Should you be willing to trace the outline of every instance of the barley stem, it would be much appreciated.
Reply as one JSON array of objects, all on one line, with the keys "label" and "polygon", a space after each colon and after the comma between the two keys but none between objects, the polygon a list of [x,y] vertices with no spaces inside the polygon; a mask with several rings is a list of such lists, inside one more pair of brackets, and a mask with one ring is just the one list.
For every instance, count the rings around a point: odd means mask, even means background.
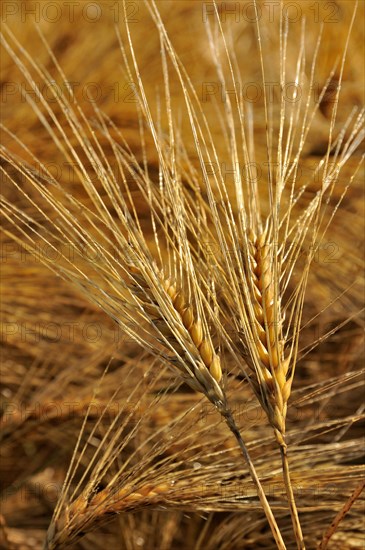
[{"label": "barley stem", "polygon": [[280,445],[280,448],[282,463],[283,474],[285,487],[286,488],[287,500],[289,505],[293,528],[295,534],[297,546],[298,550],[305,550],[305,546],[303,536],[296,505],[291,480],[289,467],[289,463],[287,453],[287,446],[285,443]]},{"label": "barley stem", "polygon": [[252,462],[246,446],[242,438],[238,428],[230,412],[226,410],[222,413],[229,428],[236,438],[249,469],[251,477],[256,487],[259,498],[274,537],[277,547],[282,550],[286,550],[286,547],[282,537],[277,523],[263,489],[255,468]]},{"label": "barley stem", "polygon": [[357,486],[335,517],[329,528],[326,531],[319,546],[319,550],[325,550],[331,538],[336,531],[339,524],[350,509],[363,490],[365,486],[365,482],[362,480]]}]

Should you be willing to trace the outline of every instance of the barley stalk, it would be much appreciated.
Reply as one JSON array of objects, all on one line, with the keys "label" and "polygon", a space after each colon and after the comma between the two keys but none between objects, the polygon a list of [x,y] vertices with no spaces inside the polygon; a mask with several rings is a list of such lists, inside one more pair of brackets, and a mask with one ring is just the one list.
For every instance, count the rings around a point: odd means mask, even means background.
[{"label": "barley stalk", "polygon": [[[185,380],[194,390],[204,393],[210,401],[214,404],[225,419],[229,428],[237,440],[248,467],[252,479],[256,487],[259,498],[269,523],[273,536],[278,548],[285,549],[285,545],[270,506],[244,442],[227,403],[226,398],[219,384],[222,377],[222,373],[219,356],[215,353],[214,348],[204,332],[201,321],[195,316],[193,307],[188,303],[183,293],[169,278],[165,278],[160,271],[159,282],[170,299],[174,309],[178,313],[180,320],[180,327],[177,327],[181,335],[178,339],[178,343],[183,341],[185,346],[176,348],[176,339],[173,335],[171,329],[160,316],[160,311],[157,303],[152,298],[145,307],[153,319],[160,333],[167,338],[173,339],[177,355],[170,359],[171,363],[177,366],[182,373]],[[143,303],[146,297],[150,295],[150,290],[143,276],[138,268],[132,266],[131,270],[138,287],[133,291]],[[193,376],[186,377],[186,362],[180,360],[181,355],[184,350],[189,350],[195,361],[189,363]],[[186,331],[190,338],[186,339]]]},{"label": "barley stalk", "polygon": [[161,483],[153,486],[149,485],[140,486],[137,490],[132,487],[125,486],[117,491],[111,492],[109,487],[88,498],[83,493],[66,508],[63,516],[56,520],[47,534],[47,538],[44,546],[45,550],[54,550],[58,548],[66,547],[70,544],[70,540],[76,541],[85,532],[91,528],[94,529],[99,523],[103,523],[108,516],[137,509],[152,504],[157,505],[164,502],[164,493],[170,488],[165,484]]},{"label": "barley stalk", "polygon": [[293,368],[290,364],[291,357],[285,350],[285,340],[283,336],[283,318],[280,295],[278,295],[278,286],[274,267],[274,256],[277,252],[276,247],[269,241],[265,232],[256,237],[251,231],[248,242],[248,277],[250,300],[247,306],[252,312],[252,332],[244,342],[247,353],[247,360],[254,375],[251,379],[255,392],[266,413],[273,428],[281,453],[283,472],[289,507],[298,548],[305,548],[302,532],[291,482],[285,437],[285,422],[288,402],[292,381]]},{"label": "barley stalk", "polygon": [[324,534],[320,543],[318,547],[319,550],[325,550],[327,547],[330,540],[335,533],[338,528],[339,524],[345,516],[349,511],[354,503],[359,497],[364,489],[365,485],[365,481],[362,480],[356,487],[348,499],[344,504],[337,514],[329,527]]}]

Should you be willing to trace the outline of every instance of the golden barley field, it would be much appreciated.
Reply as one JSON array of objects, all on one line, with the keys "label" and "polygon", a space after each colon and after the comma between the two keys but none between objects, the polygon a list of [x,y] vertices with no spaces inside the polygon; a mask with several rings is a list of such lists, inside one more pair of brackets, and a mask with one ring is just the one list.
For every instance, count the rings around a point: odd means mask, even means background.
[{"label": "golden barley field", "polygon": [[1,484],[0,547],[5,549],[218,550],[294,549],[347,550],[364,548],[364,315],[364,2],[351,0],[315,1],[262,0],[227,2],[180,0],[118,1],[4,0],[1,4],[1,326]]}]

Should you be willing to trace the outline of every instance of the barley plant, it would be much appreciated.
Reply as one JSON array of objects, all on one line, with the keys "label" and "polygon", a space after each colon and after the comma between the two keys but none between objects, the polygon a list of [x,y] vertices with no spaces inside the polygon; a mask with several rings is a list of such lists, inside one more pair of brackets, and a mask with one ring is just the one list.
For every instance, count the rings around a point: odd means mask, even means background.
[{"label": "barley plant", "polygon": [[27,15],[31,2],[7,2],[3,14],[2,230],[3,328],[2,405],[2,545],[7,548],[109,548],[153,550],[291,548],[363,548],[363,468],[361,464],[363,407],[363,199],[362,195],[364,123],[363,94],[363,5],[351,0],[324,3],[292,2],[151,2],[99,2],[79,5],[66,15],[64,2],[53,2],[58,19],[40,3]]}]

